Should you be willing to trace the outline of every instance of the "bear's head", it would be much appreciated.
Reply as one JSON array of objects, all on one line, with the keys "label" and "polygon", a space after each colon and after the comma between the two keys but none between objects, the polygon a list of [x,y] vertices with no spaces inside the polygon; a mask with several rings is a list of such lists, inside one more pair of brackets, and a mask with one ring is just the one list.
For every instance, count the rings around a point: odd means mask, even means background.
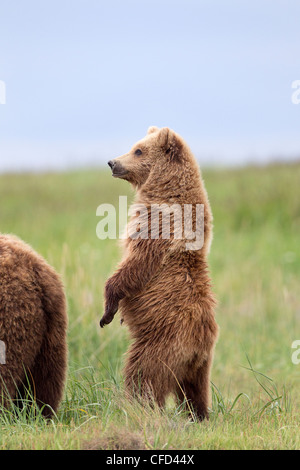
[{"label": "bear's head", "polygon": [[141,187],[147,180],[151,172],[170,172],[169,164],[173,164],[180,165],[184,159],[184,142],[175,132],[166,127],[160,129],[154,126],[150,126],[146,136],[135,144],[129,152],[108,162],[112,170],[112,176],[127,180],[136,187]]}]

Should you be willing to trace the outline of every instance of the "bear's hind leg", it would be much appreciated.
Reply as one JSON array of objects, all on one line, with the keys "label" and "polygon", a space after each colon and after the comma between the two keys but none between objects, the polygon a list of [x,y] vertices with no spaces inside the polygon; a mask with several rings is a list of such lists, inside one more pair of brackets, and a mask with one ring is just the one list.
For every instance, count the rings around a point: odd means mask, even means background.
[{"label": "bear's hind leg", "polygon": [[33,387],[37,404],[42,408],[43,417],[50,418],[57,412],[63,394],[67,364],[66,363],[66,347],[63,341],[52,346],[50,338],[46,337],[44,340],[40,351],[36,358],[34,365],[30,372],[33,380]]},{"label": "bear's hind leg", "polygon": [[176,389],[176,394],[180,402],[187,400],[188,402],[187,407],[189,411],[192,410],[198,420],[201,421],[205,419],[209,420],[209,412],[208,408],[210,403],[210,373],[212,362],[212,357],[210,356],[199,368],[195,370],[192,376],[190,375],[188,379],[182,380]]},{"label": "bear's hind leg", "polygon": [[165,404],[165,400],[170,390],[170,386],[167,372],[162,371],[162,366],[160,362],[154,358],[141,347],[140,349],[137,344],[134,344],[129,352],[125,369],[125,386],[128,393],[135,398],[141,398],[151,404],[154,402],[161,408],[163,408]]},{"label": "bear's hind leg", "polygon": [[38,269],[36,272],[38,282],[42,289],[42,300],[46,325],[45,331],[39,352],[35,357],[34,363],[30,370],[34,384],[37,404],[42,408],[42,415],[49,419],[57,411],[63,395],[67,371],[67,361],[68,357],[67,340],[67,326],[68,322],[66,300],[63,288],[59,279],[55,273],[46,269]]}]

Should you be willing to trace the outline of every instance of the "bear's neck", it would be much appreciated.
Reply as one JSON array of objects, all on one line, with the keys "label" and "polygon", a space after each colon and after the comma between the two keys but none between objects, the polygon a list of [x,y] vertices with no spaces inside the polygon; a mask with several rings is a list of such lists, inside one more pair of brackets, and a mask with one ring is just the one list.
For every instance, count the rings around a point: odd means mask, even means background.
[{"label": "bear's neck", "polygon": [[177,203],[178,204],[206,204],[206,193],[202,181],[200,171],[197,164],[193,165],[179,165],[175,168],[171,168],[167,165],[163,168],[161,167],[150,174],[148,179],[142,187],[137,190],[136,198],[135,199],[137,203],[141,203],[146,205],[166,203],[171,204]]}]

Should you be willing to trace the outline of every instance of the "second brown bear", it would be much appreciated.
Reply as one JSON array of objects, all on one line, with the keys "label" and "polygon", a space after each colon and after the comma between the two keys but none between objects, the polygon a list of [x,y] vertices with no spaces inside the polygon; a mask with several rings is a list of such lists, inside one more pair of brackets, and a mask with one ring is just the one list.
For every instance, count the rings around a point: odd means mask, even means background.
[{"label": "second brown bear", "polygon": [[[111,322],[119,308],[122,318],[129,328],[133,341],[127,356],[125,371],[125,383],[128,390],[135,395],[139,394],[146,398],[152,397],[160,406],[164,405],[167,395],[172,393],[181,401],[185,401],[194,412],[199,420],[209,417],[210,389],[210,374],[218,331],[214,311],[216,303],[212,291],[207,261],[212,235],[212,215],[207,195],[198,165],[188,146],[179,135],[168,128],[150,127],[146,137],[133,146],[130,152],[109,162],[114,176],[129,181],[136,189],[135,209],[128,226],[128,235],[125,241],[124,257],[116,271],[108,280],[105,287],[105,311],[100,323],[101,327]],[[152,209],[158,207],[162,212],[172,205],[182,210],[170,217],[170,237],[164,236],[161,217],[157,228],[150,227]],[[204,206],[204,240],[202,246],[190,245],[190,233],[200,236],[195,209],[198,204]],[[184,213],[185,204],[192,207],[192,218],[189,232],[182,231],[181,237],[176,236],[178,217]]]},{"label": "second brown bear", "polygon": [[63,395],[67,370],[67,326],[68,322],[65,293],[60,277],[48,263],[28,245],[14,236],[0,234],[0,411],[2,406],[7,407],[13,402],[22,407],[27,403],[27,397],[32,396],[40,407],[43,416],[52,417],[57,411]]}]

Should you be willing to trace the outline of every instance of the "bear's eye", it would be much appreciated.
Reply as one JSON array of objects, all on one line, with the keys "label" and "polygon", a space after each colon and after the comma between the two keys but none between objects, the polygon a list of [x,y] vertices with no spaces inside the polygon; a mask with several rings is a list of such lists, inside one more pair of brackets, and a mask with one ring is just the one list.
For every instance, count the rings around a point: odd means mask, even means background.
[{"label": "bear's eye", "polygon": [[135,152],[135,155],[138,156],[142,155],[142,153],[141,149],[137,149]]}]

